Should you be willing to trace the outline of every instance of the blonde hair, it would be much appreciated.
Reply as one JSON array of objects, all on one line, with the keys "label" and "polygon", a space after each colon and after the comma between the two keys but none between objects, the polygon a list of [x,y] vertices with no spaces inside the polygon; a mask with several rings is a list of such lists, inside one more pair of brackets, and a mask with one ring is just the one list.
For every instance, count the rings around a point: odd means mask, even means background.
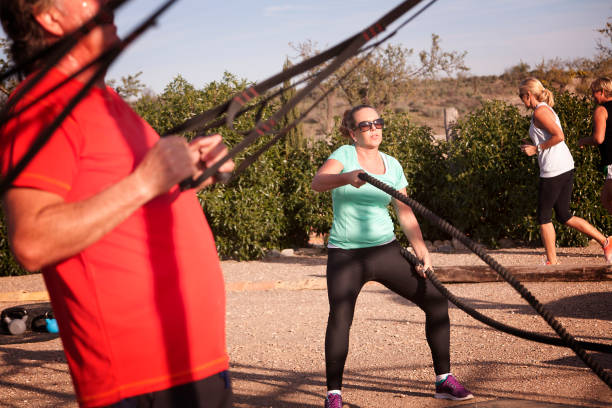
[{"label": "blonde hair", "polygon": [[362,109],[366,108],[375,109],[371,106],[366,104],[362,104],[346,110],[343,115],[342,121],[339,129],[342,135],[347,138],[351,139],[350,135],[350,131],[355,129],[356,125],[354,117],[355,113]]},{"label": "blonde hair", "polygon": [[544,102],[551,107],[555,106],[554,105],[554,98],[552,92],[544,87],[542,83],[536,78],[531,77],[525,79],[520,83],[519,88],[519,93],[523,94],[529,91],[535,97],[538,102]]},{"label": "blonde hair", "polygon": [[599,77],[592,82],[590,86],[592,92],[603,91],[605,97],[607,98],[612,97],[612,79],[605,77]]}]

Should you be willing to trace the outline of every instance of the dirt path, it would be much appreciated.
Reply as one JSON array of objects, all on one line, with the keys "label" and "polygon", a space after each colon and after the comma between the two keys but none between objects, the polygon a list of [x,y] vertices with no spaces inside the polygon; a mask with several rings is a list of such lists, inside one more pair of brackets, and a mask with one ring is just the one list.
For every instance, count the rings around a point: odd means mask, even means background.
[{"label": "dirt path", "polygon": [[[475,393],[475,400],[457,403],[433,399],[431,359],[424,335],[424,316],[419,309],[377,284],[368,284],[359,299],[352,329],[350,351],[346,366],[344,396],[346,407],[567,407],[572,406],[603,407],[612,405],[612,391],[569,350],[518,339],[488,328],[454,307],[450,308],[452,371]],[[236,407],[322,407],[325,388],[323,338],[328,311],[326,290],[320,284],[325,274],[325,256],[311,253],[259,262],[222,262],[227,288],[227,333]],[[53,335],[17,337],[0,335],[0,407],[77,407],[59,340]],[[570,333],[582,339],[612,344],[612,281],[596,282],[529,282],[524,285],[554,313]],[[487,315],[512,325],[548,334],[553,332],[506,283],[448,284],[451,291]],[[510,249],[493,252],[494,258],[504,265],[531,265],[540,269],[542,249]],[[569,265],[594,265],[602,263],[599,247],[559,249],[561,261]],[[16,278],[0,278],[0,293],[44,290],[40,277],[35,275]],[[481,260],[468,253],[435,253],[435,266],[480,264]],[[612,373],[612,356],[601,353],[591,353],[595,360]],[[0,302],[0,308],[23,302]]]}]

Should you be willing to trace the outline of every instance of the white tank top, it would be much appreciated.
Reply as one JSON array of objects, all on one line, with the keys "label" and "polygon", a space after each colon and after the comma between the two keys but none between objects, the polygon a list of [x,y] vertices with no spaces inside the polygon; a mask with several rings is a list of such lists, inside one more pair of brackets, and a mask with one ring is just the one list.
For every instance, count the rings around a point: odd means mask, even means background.
[{"label": "white tank top", "polygon": [[[570,151],[564,141],[547,149],[543,149],[538,155],[538,161],[540,169],[540,177],[545,178],[554,177],[574,169],[574,162]],[[532,116],[529,132],[529,136],[535,145],[540,145],[551,138],[551,134],[546,131],[535,126],[534,121]],[[543,105],[551,111],[555,118],[555,123],[562,129],[559,118],[553,109],[543,101],[536,106],[535,111]]]}]

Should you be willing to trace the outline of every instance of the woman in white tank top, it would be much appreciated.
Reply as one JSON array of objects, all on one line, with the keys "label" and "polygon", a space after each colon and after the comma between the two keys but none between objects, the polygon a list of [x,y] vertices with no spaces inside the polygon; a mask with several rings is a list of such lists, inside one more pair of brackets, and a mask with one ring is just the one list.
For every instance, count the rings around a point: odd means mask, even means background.
[{"label": "woman in white tank top", "polygon": [[558,116],[552,108],[554,104],[554,99],[552,93],[544,87],[540,81],[535,78],[527,78],[519,85],[519,96],[525,107],[534,110],[529,130],[529,134],[532,144],[521,144],[521,149],[526,155],[531,156],[537,154],[540,171],[540,177],[538,189],[538,198],[537,219],[540,226],[541,237],[546,253],[546,264],[558,264],[555,245],[556,239],[554,227],[552,223],[552,213],[553,207],[558,221],[583,233],[598,241],[602,247],[607,261],[612,263],[612,242],[587,221],[579,217],[573,216],[570,210],[570,203],[573,184],[573,175],[574,163],[571,153],[564,140],[564,135]]}]

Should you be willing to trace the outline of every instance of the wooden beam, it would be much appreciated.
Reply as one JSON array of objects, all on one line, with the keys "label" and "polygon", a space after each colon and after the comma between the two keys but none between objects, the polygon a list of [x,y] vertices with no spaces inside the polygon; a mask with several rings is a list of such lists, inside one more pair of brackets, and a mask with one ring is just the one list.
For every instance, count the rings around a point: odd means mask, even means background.
[{"label": "wooden beam", "polygon": [[[590,265],[586,266],[574,265],[558,265],[538,266],[535,265],[531,266],[504,266],[516,279],[522,282],[546,282],[557,281],[561,282],[580,281],[601,281],[612,280],[612,265]],[[435,272],[439,280],[446,283],[475,283],[504,281],[504,279],[488,265],[479,265],[475,266],[441,266],[435,268]]]}]

